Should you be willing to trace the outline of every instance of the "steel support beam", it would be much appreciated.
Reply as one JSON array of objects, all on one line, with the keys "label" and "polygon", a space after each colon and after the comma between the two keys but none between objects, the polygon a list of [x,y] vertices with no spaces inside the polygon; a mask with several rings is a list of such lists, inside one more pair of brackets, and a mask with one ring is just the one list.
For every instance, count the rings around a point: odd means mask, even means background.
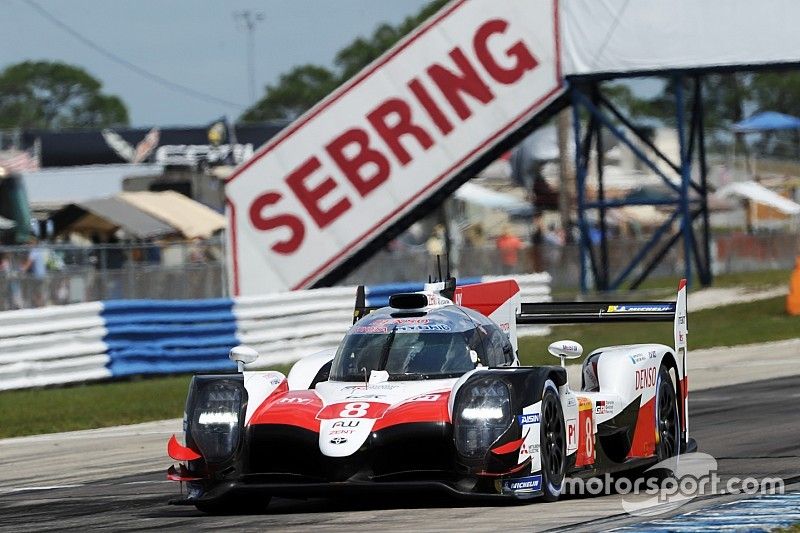
[{"label": "steel support beam", "polygon": [[[708,190],[703,125],[702,84],[699,76],[693,76],[691,105],[687,107],[683,76],[679,72],[672,77],[675,89],[675,112],[679,149],[679,162],[674,162],[637,128],[630,119],[603,96],[599,82],[569,86],[573,112],[573,131],[575,139],[576,180],[581,271],[581,290],[586,293],[591,287],[601,291],[621,289],[626,282],[630,288],[636,288],[655,268],[678,241],[682,240],[682,274],[691,283],[694,273],[703,286],[711,283],[709,228],[707,201]],[[607,200],[604,176],[604,159],[603,130],[609,131],[655,174],[659,176],[673,194],[669,198],[649,200]],[[670,216],[633,255],[632,259],[615,275],[611,271],[610,238],[607,217],[610,210],[631,205],[651,205],[670,209]],[[587,200],[587,181],[593,151],[595,156],[597,181],[596,200]],[[593,244],[587,212],[594,209],[597,213],[600,242]],[[649,157],[646,150],[668,165],[669,176]],[[700,182],[692,181],[692,165],[697,157]],[[696,238],[693,227],[698,219],[702,225],[701,239]],[[644,147],[635,143],[627,136],[629,131]],[[581,120],[588,124],[584,133]],[[671,236],[663,243],[665,235]]]}]

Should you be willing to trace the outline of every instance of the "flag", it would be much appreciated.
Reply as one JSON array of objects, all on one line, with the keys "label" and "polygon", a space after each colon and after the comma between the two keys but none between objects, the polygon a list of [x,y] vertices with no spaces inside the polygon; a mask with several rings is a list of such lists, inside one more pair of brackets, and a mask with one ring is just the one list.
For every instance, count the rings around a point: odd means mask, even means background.
[{"label": "flag", "polygon": [[0,166],[7,173],[17,173],[35,171],[39,170],[40,166],[37,159],[26,151],[13,149],[12,150],[0,151]]}]

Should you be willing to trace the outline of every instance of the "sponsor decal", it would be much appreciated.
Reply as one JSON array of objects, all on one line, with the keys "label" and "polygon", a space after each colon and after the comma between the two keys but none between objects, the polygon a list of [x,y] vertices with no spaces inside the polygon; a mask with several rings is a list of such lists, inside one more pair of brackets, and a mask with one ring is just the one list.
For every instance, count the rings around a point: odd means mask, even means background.
[{"label": "sponsor decal", "polygon": [[336,445],[347,443],[348,439],[343,437],[335,437],[331,439],[330,438],[330,443]]},{"label": "sponsor decal", "polygon": [[510,332],[510,324],[507,322],[506,322],[498,324],[503,332],[508,333]]},{"label": "sponsor decal", "polygon": [[285,397],[278,400],[278,403],[283,404],[306,404],[312,401],[310,398],[294,397]]},{"label": "sponsor decal", "polygon": [[569,396],[567,399],[567,405],[568,407],[572,407],[576,405],[576,401],[574,397],[575,396]]},{"label": "sponsor decal", "polygon": [[[375,389],[386,390],[392,390],[400,387],[400,385],[394,384],[371,384],[367,387],[371,390]],[[362,385],[352,385],[343,387],[342,390],[365,390],[368,388]]]},{"label": "sponsor decal", "polygon": [[633,364],[636,364],[644,361],[648,358],[645,354],[641,353],[636,353],[638,354],[629,355],[629,358]]},{"label": "sponsor decal", "polygon": [[569,451],[573,450],[577,448],[577,419],[569,419],[566,421],[567,429],[567,450]]},{"label": "sponsor decal", "polygon": [[433,402],[437,401],[441,398],[441,394],[425,394],[427,395],[422,395],[411,399],[410,402]]},{"label": "sponsor decal", "polygon": [[375,334],[388,333],[389,329],[385,326],[371,325],[365,326],[357,326],[351,329],[351,333],[358,334]]},{"label": "sponsor decal", "polygon": [[591,410],[592,406],[592,403],[590,399],[583,397],[579,397],[578,399],[579,407],[579,411]]},{"label": "sponsor decal", "polygon": [[418,324],[414,325],[401,325],[397,326],[394,330],[398,333],[415,332],[438,331],[451,331],[451,326],[447,324]]},{"label": "sponsor decal", "polygon": [[524,442],[523,443],[520,448],[519,457],[519,463],[522,462],[533,454],[539,454],[540,444],[528,444]]},{"label": "sponsor decal", "polygon": [[430,324],[430,318],[412,317],[410,318],[401,318],[377,319],[371,322],[374,325],[411,325]]},{"label": "sponsor decal", "polygon": [[529,414],[517,415],[518,422],[521,426],[540,423],[540,413],[533,413]]},{"label": "sponsor decal", "polygon": [[387,395],[379,394],[371,394],[351,393],[344,398],[349,399],[376,399],[385,398]]},{"label": "sponsor decal", "polygon": [[595,414],[610,414],[614,412],[614,402],[607,400],[597,400],[595,408]]},{"label": "sponsor decal", "polygon": [[654,387],[656,382],[657,371],[656,367],[652,367],[644,369],[635,370],[635,390],[638,390],[646,388]]},{"label": "sponsor decal", "polygon": [[672,304],[641,304],[635,305],[609,305],[606,312],[611,313],[624,313],[628,312],[632,313],[651,312],[669,312],[673,311]]},{"label": "sponsor decal", "polygon": [[535,475],[514,479],[504,480],[502,486],[504,491],[521,492],[535,492],[541,490],[542,479],[542,475]]},{"label": "sponsor decal", "polygon": [[338,421],[334,422],[332,426],[333,428],[342,427],[347,427],[351,428],[358,427],[360,424],[360,420],[341,420],[343,421]]},{"label": "sponsor decal", "polygon": [[349,435],[354,433],[356,429],[337,429],[329,431],[328,435],[330,436],[337,435]]}]

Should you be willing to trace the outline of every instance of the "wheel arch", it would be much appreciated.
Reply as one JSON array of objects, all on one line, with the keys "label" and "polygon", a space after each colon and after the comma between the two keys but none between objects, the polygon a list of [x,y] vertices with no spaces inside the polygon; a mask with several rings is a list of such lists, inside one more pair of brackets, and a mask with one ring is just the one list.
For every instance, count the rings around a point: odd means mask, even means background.
[{"label": "wheel arch", "polygon": [[675,382],[674,384],[678,401],[679,418],[681,423],[681,436],[682,440],[685,438],[686,424],[685,404],[681,399],[686,397],[687,390],[683,390],[687,387],[686,381],[681,374],[674,355],[671,351],[666,351],[661,358],[661,366],[667,367],[667,370],[674,370]]}]

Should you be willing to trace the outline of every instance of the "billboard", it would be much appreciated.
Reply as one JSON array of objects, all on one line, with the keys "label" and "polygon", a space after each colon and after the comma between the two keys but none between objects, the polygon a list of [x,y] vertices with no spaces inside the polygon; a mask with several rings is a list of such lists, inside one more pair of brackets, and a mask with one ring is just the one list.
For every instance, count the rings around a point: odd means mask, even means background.
[{"label": "billboard", "polygon": [[271,140],[229,178],[226,184],[230,275],[233,295],[246,295],[309,287],[377,238],[410,211],[440,190],[459,173],[534,117],[563,92],[559,56],[557,0],[510,0],[502,2],[457,1],[450,3],[418,29]]}]

